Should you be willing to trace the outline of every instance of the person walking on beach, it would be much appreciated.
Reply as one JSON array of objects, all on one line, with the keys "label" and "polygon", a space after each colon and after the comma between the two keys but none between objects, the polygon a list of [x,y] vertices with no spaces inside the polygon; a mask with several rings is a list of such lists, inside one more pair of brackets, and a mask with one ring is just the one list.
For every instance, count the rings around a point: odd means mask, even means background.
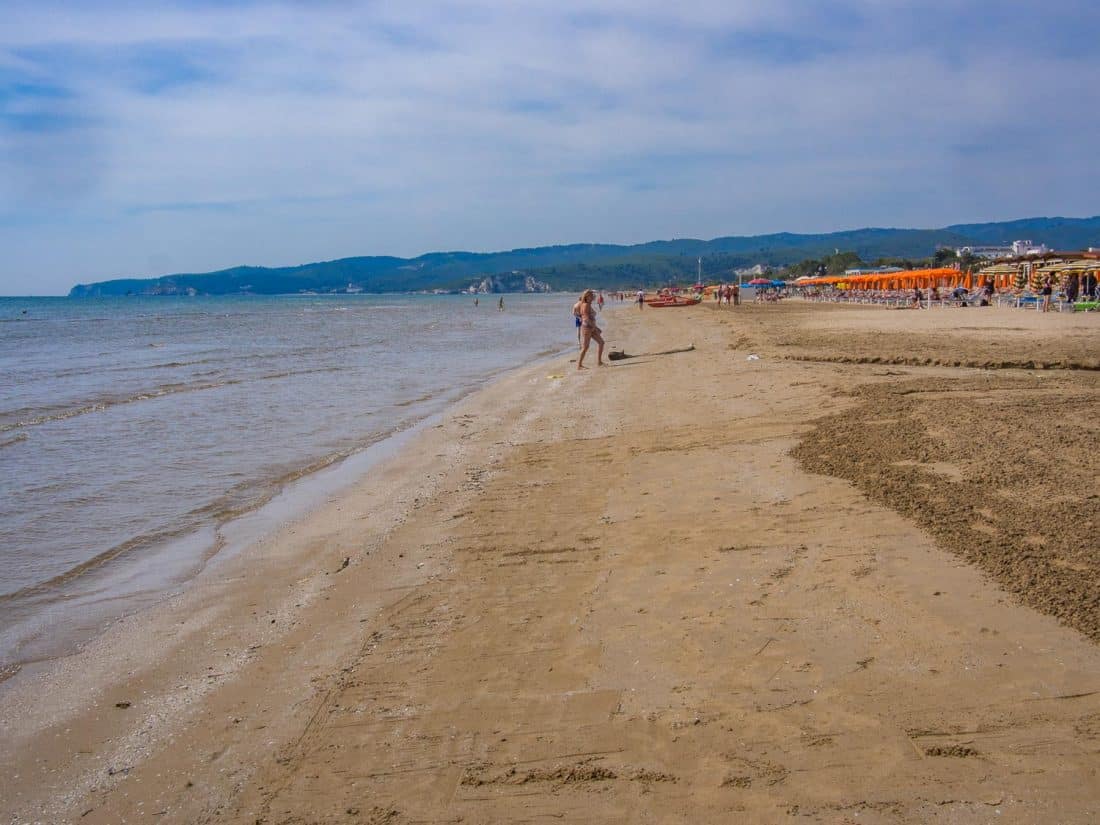
[{"label": "person walking on beach", "polygon": [[602,336],[602,330],[596,325],[596,310],[593,304],[595,293],[589,288],[581,296],[574,312],[580,317],[582,342],[577,364],[577,370],[585,369],[583,362],[592,340],[598,343],[597,362],[599,366],[604,366],[603,355],[605,342]]},{"label": "person walking on beach", "polygon": [[1065,286],[1066,300],[1072,304],[1076,302],[1079,292],[1079,276],[1075,273],[1071,273]]},{"label": "person walking on beach", "polygon": [[1041,291],[1042,299],[1042,312],[1048,312],[1050,308],[1050,304],[1053,291],[1053,284],[1051,276],[1048,275],[1044,280]]},{"label": "person walking on beach", "polygon": [[503,296],[501,296],[498,303],[498,311],[503,312],[504,310],[504,303]]},{"label": "person walking on beach", "polygon": [[604,297],[601,291],[598,296],[597,303],[599,311],[602,311],[604,304]]},{"label": "person walking on beach", "polygon": [[636,294],[636,301],[640,310],[644,308],[644,299],[645,295],[643,290],[639,289]]}]

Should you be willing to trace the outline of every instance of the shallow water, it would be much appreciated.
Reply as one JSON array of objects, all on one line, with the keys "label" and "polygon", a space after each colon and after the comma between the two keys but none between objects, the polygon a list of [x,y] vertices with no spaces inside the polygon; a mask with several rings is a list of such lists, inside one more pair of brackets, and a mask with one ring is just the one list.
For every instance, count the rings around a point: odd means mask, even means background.
[{"label": "shallow water", "polygon": [[216,548],[216,527],[269,501],[292,481],[331,465],[439,410],[503,370],[572,345],[571,296],[505,296],[506,312],[497,311],[497,296],[483,296],[478,308],[468,296],[346,296],[78,299],[0,299],[0,667],[51,653],[73,606],[97,605],[96,622],[110,615],[102,606],[153,593],[194,573]]}]

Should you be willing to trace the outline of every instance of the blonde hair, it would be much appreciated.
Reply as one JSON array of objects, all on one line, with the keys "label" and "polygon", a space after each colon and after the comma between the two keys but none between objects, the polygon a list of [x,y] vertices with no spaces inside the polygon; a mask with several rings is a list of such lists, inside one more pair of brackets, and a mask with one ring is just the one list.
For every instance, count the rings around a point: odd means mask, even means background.
[{"label": "blonde hair", "polygon": [[595,292],[591,289],[587,289],[580,295],[580,300],[583,301],[590,296],[595,297]]}]

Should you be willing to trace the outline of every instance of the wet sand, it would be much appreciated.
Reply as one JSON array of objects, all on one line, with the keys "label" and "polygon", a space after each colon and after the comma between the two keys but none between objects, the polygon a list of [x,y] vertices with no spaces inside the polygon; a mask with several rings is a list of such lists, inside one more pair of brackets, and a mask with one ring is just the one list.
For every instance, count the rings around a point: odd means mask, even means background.
[{"label": "wet sand", "polygon": [[[209,570],[184,594],[111,628],[82,653],[14,680],[0,698],[0,811],[13,822],[333,823],[490,822],[1092,822],[1100,815],[1100,649],[1097,644],[1095,451],[1063,427],[1097,418],[1097,374],[1085,368],[1098,319],[979,309],[907,312],[795,305],[617,311],[610,341],[639,356],[577,375],[566,362],[521,370],[472,397],[358,485],[254,548]],[[1057,371],[1009,368],[1031,358],[1069,366]],[[987,361],[992,347],[1004,362],[989,370],[941,365]],[[1036,438],[1012,436],[1018,417]],[[850,363],[828,362],[847,346]],[[645,356],[692,345],[692,352]]]}]

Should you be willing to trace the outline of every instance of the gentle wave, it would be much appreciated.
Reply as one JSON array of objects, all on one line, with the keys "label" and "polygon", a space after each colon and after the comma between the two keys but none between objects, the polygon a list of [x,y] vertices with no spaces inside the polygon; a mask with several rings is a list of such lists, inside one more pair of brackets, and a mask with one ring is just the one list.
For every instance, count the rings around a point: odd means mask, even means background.
[{"label": "gentle wave", "polygon": [[[403,310],[413,308],[410,304],[390,305],[383,305],[373,304],[368,306],[356,307],[356,311],[361,312],[373,312],[385,310]],[[318,308],[308,307],[298,311],[302,314],[316,314],[322,312],[338,312],[349,311],[349,307],[322,307]]]},{"label": "gentle wave", "polygon": [[[179,368],[212,364],[220,364],[228,366],[237,366],[270,361],[282,361],[296,357],[371,349],[376,347],[381,341],[371,338],[367,338],[351,344],[304,347],[271,353],[258,353],[245,356],[229,356],[222,350],[209,350],[218,354],[214,357],[148,364],[139,364],[111,367],[102,367],[94,364],[51,371],[49,375],[53,377],[72,377],[92,374],[139,373],[149,370]],[[112,353],[99,353],[100,358]]]},{"label": "gentle wave", "polygon": [[[393,430],[380,433],[365,443],[330,453],[305,465],[286,468],[267,478],[241,482],[206,504],[192,509],[174,525],[132,537],[69,568],[47,580],[7,593],[0,593],[0,604],[42,595],[127,555],[158,546],[194,533],[212,521],[217,529],[233,519],[262,507],[281,493],[292,483],[333,465],[393,434]],[[212,555],[221,549],[218,543],[207,552]]]},{"label": "gentle wave", "polygon": [[428,393],[418,397],[393,403],[392,406],[396,408],[402,408],[411,406],[431,400],[436,397],[436,393]]},{"label": "gentle wave", "polygon": [[[172,587],[200,570],[219,538],[256,529],[249,514],[305,476],[338,465],[345,457],[484,384],[491,375],[570,342],[560,322],[561,298],[509,299],[509,313],[476,312],[462,300],[391,296],[384,300],[351,297],[218,299],[184,306],[170,298],[111,302],[40,299],[29,302],[30,317],[53,322],[4,327],[0,339],[0,441],[4,477],[0,477],[0,593],[25,595],[0,605],[0,666],[69,649],[100,625],[79,622],[89,606],[104,616],[117,615],[160,587]],[[25,305],[0,300],[0,312],[9,320]]]},{"label": "gentle wave", "polygon": [[[6,424],[0,424],[0,433],[69,419],[102,411],[116,407],[183,393],[204,391],[259,381],[274,380],[301,375],[336,372],[342,369],[339,365],[305,370],[287,371],[221,381],[186,384],[169,384],[123,397],[103,399],[90,402],[80,406],[69,407],[53,412],[42,413],[33,417]],[[13,411],[17,414],[22,411]]]},{"label": "gentle wave", "polygon": [[171,528],[162,529],[133,537],[72,567],[49,579],[8,593],[0,593],[0,605],[49,593],[59,587],[132,552],[162,544],[185,536],[196,528],[197,524],[186,524]]}]

